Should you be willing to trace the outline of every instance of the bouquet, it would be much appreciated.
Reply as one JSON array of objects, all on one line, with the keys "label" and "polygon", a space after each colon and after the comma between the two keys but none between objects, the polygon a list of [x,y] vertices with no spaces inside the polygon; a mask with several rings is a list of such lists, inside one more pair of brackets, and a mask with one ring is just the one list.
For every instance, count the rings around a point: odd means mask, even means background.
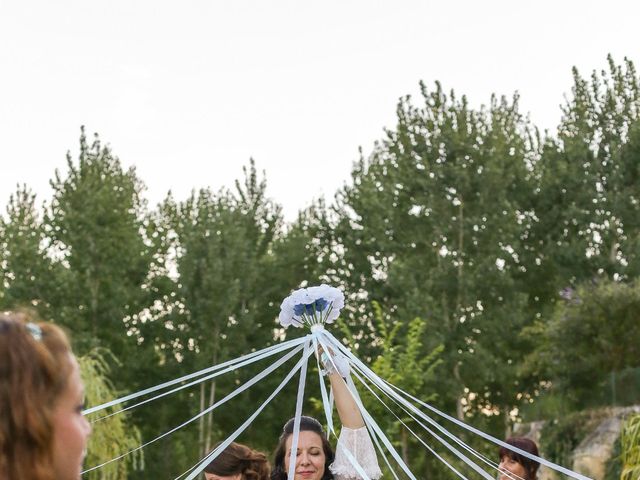
[{"label": "bouquet", "polygon": [[344,306],[344,294],[338,289],[325,284],[321,285],[297,290],[283,300],[280,308],[279,321],[282,326],[287,327],[291,326],[300,327],[306,325],[310,327],[327,323],[332,323],[338,318],[340,311]]}]

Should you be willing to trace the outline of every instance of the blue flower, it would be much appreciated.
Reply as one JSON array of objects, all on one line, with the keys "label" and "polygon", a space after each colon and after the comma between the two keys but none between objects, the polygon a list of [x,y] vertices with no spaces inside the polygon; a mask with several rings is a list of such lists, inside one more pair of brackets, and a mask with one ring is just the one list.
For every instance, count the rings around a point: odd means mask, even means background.
[{"label": "blue flower", "polygon": [[322,298],[320,298],[309,304],[303,304],[301,303],[294,306],[294,315],[299,316],[305,314],[309,316],[313,316],[316,312],[320,312],[324,311],[329,304],[327,301]]},{"label": "blue flower", "polygon": [[283,300],[279,317],[280,323],[284,326],[294,325],[300,327],[305,324],[309,326],[316,324],[332,323],[339,315],[340,310],[344,307],[344,296],[339,289],[323,284],[323,285],[300,289],[295,291],[288,297]]}]

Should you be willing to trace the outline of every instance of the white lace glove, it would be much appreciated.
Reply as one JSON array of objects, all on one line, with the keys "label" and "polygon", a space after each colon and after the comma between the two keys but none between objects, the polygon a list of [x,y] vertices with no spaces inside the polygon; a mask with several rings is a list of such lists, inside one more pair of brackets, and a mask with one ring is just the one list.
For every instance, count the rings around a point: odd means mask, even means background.
[{"label": "white lace glove", "polygon": [[348,376],[350,371],[350,366],[348,358],[342,354],[338,353],[332,352],[330,360],[329,355],[324,350],[321,355],[320,359],[324,368],[321,373],[324,375],[330,375],[336,372],[340,374],[340,376],[344,378]]}]

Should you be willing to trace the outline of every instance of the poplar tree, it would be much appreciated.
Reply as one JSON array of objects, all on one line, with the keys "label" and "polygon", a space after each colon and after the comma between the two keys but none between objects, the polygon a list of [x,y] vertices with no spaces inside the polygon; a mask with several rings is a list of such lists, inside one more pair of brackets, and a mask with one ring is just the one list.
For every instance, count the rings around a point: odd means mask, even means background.
[{"label": "poplar tree", "polygon": [[140,195],[144,187],[133,169],[125,170],[107,146],[102,146],[97,135],[92,144],[88,144],[83,128],[80,139],[80,153],[76,163],[68,153],[66,174],[57,171],[52,182],[53,198],[44,218],[50,245],[50,250],[65,271],[61,288],[65,293],[64,301],[56,308],[55,318],[74,332],[77,345],[83,352],[95,346],[105,346],[119,359],[125,362],[135,344],[124,321],[126,317],[142,309],[142,287],[147,276],[150,262],[149,249],[145,243],[143,218],[145,206]]},{"label": "poplar tree", "polygon": [[36,195],[25,185],[20,187],[9,198],[5,216],[0,217],[0,302],[1,308],[8,309],[26,308],[36,310],[41,314],[45,313],[50,306],[60,271],[56,267],[47,253],[47,237],[42,221],[42,214],[36,206]]},{"label": "poplar tree", "polygon": [[[392,317],[425,319],[425,354],[440,344],[444,345],[441,371],[441,401],[461,417],[474,414],[482,409],[507,422],[513,421],[509,414],[517,404],[521,387],[514,383],[517,373],[507,367],[493,373],[475,368],[479,360],[492,366],[513,364],[518,354],[517,333],[529,320],[520,307],[528,301],[518,286],[528,267],[522,264],[523,248],[522,237],[531,214],[529,198],[533,190],[533,170],[537,153],[537,133],[519,112],[517,95],[511,100],[493,97],[489,106],[473,110],[465,97],[458,99],[453,92],[447,96],[438,83],[431,92],[422,84],[423,106],[417,108],[409,97],[402,98],[397,109],[398,123],[374,148],[370,156],[359,161],[352,174],[352,184],[341,190],[337,197],[337,221],[332,236],[335,280],[344,284],[358,305],[349,322],[365,335],[373,331],[368,303],[376,299]],[[499,342],[505,331],[517,332],[506,343]]]}]

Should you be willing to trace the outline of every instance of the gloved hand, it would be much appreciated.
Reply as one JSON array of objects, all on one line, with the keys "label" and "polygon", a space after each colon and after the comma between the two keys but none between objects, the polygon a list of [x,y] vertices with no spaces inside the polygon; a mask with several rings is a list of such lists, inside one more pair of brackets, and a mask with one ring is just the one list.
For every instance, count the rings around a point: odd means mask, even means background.
[{"label": "gloved hand", "polygon": [[350,371],[350,364],[348,358],[339,352],[331,352],[331,359],[326,351],[323,350],[320,356],[321,362],[324,368],[321,373],[324,375],[330,375],[337,372],[340,376],[344,378],[348,376]]}]

